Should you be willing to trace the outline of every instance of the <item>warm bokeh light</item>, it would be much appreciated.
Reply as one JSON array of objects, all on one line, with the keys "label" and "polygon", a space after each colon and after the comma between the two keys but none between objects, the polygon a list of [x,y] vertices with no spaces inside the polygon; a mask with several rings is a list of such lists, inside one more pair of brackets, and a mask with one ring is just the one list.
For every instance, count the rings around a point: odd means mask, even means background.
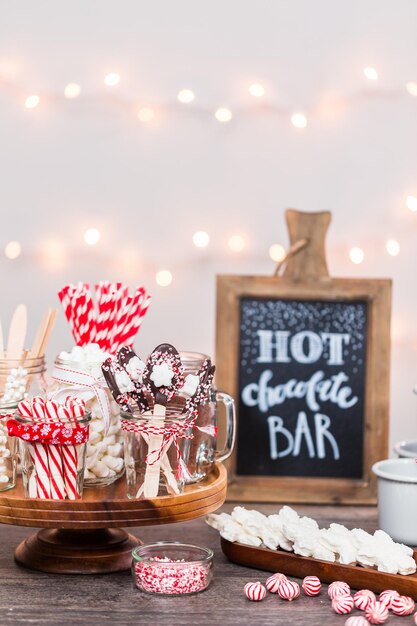
[{"label": "warm bokeh light", "polygon": [[409,94],[415,97],[417,97],[417,82],[411,81],[406,84],[406,89]]},{"label": "warm bokeh light", "polygon": [[417,197],[409,195],[408,197],[407,195],[406,204],[408,209],[413,212],[417,212]]},{"label": "warm bokeh light", "polygon": [[250,94],[254,97],[260,97],[264,96],[265,92],[265,91],[264,87],[260,84],[256,84],[254,83],[249,86],[248,90]]},{"label": "warm bokeh light", "polygon": [[284,260],[286,253],[285,248],[280,244],[273,244],[269,249],[269,255],[270,257],[273,261],[278,263]]},{"label": "warm bokeh light", "polygon": [[189,89],[181,89],[177,95],[177,98],[179,102],[187,104],[193,102],[195,99],[195,95],[193,91]]},{"label": "warm bokeh light", "polygon": [[122,247],[114,258],[114,264],[113,262],[114,271],[119,275],[123,274],[123,276],[133,277],[138,275],[138,272],[142,270],[141,263],[141,259],[138,250],[134,248],[128,248]]},{"label": "warm bokeh light", "polygon": [[308,122],[306,116],[302,113],[294,113],[291,117],[291,122],[293,126],[299,129],[303,129],[306,128]]},{"label": "warm bokeh light", "polygon": [[208,233],[204,231],[199,231],[193,234],[193,242],[196,247],[201,248],[207,247],[210,241],[210,238]]},{"label": "warm bokeh light", "polygon": [[35,108],[39,105],[40,101],[40,97],[37,95],[31,95],[26,98],[25,102],[25,106],[27,109],[31,109]]},{"label": "warm bokeh light", "polygon": [[245,247],[246,243],[244,238],[240,235],[234,235],[229,238],[228,243],[230,249],[234,252],[241,252]]},{"label": "warm bokeh light", "polygon": [[64,96],[69,99],[73,99],[77,98],[80,94],[81,92],[81,88],[79,84],[75,83],[71,83],[67,84],[64,90]]},{"label": "warm bokeh light", "polygon": [[220,122],[224,123],[229,122],[232,118],[232,112],[227,108],[221,107],[216,110],[215,114],[215,118]]},{"label": "warm bokeh light", "polygon": [[172,283],[173,277],[170,271],[166,270],[161,270],[157,272],[155,279],[157,284],[162,287],[166,287],[170,285]]},{"label": "warm bokeh light", "polygon": [[7,258],[12,260],[15,259],[20,256],[21,252],[21,245],[19,242],[15,241],[11,241],[6,244],[6,245],[4,249],[4,253]]},{"label": "warm bokeh light", "polygon": [[364,75],[368,80],[375,81],[378,79],[378,74],[375,68],[371,67],[366,67],[363,69],[363,73]]},{"label": "warm bokeh light", "polygon": [[138,118],[140,121],[145,123],[153,120],[155,116],[155,113],[153,109],[149,107],[142,107],[138,112]]},{"label": "warm bokeh light", "polygon": [[63,245],[60,241],[53,239],[42,241],[41,250],[41,262],[44,267],[49,270],[60,270],[67,264],[67,253]]},{"label": "warm bokeh light", "polygon": [[364,258],[364,253],[362,249],[358,247],[353,247],[349,252],[349,256],[352,263],[356,264],[360,264],[363,262]]},{"label": "warm bokeh light", "polygon": [[400,251],[400,244],[395,240],[391,239],[386,242],[386,247],[387,253],[391,256],[398,256],[398,255]]},{"label": "warm bokeh light", "polygon": [[84,235],[84,239],[85,243],[92,246],[97,244],[99,242],[100,238],[100,233],[98,229],[96,228],[90,228],[85,231]]},{"label": "warm bokeh light", "polygon": [[120,75],[117,73],[112,72],[112,73],[107,74],[105,77],[104,82],[106,86],[110,86],[112,87],[118,85],[120,81]]}]

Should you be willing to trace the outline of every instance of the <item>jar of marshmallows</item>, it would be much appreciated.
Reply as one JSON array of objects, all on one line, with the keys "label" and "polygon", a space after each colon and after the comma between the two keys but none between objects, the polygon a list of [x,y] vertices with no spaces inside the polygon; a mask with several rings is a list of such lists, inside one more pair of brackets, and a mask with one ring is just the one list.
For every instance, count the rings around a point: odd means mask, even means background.
[{"label": "jar of marshmallows", "polygon": [[85,400],[87,409],[91,414],[89,441],[87,445],[84,480],[84,487],[105,486],[111,484],[120,478],[124,472],[123,436],[121,431],[120,414],[120,407],[113,399],[102,375],[101,366],[102,362],[110,356],[95,343],[91,343],[84,346],[74,346],[70,352],[62,351],[55,360],[53,375],[54,383],[49,395],[58,400],[66,395],[78,396]]}]

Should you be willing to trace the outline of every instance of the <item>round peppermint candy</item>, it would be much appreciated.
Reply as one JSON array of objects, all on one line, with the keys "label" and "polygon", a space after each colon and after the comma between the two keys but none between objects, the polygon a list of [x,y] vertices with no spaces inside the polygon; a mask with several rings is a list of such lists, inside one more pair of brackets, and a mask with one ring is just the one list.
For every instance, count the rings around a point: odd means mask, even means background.
[{"label": "round peppermint candy", "polygon": [[278,589],[279,585],[282,580],[287,580],[287,578],[284,574],[280,573],[275,573],[268,578],[266,582],[266,587],[269,592],[274,593],[278,593]]},{"label": "round peppermint candy", "polygon": [[280,582],[278,589],[278,594],[281,599],[291,601],[297,598],[300,594],[300,586],[296,582],[286,579]]},{"label": "round peppermint candy", "polygon": [[332,600],[332,608],[336,613],[341,615],[350,613],[353,609],[354,603],[352,596],[348,595],[336,595]]},{"label": "round peppermint candy", "polygon": [[414,624],[417,626],[417,612],[416,612],[413,617],[414,621]]},{"label": "round peppermint candy", "polygon": [[369,626],[369,622],[368,621],[365,617],[361,616],[351,616],[347,620],[346,619],[345,626]]},{"label": "round peppermint candy", "polygon": [[399,592],[395,590],[385,590],[380,593],[379,597],[379,601],[383,604],[390,610],[392,609],[392,603],[393,599],[400,596]]},{"label": "round peppermint candy", "polygon": [[354,603],[356,608],[360,610],[364,611],[372,604],[376,602],[376,598],[375,594],[371,591],[367,589],[363,589],[358,591],[354,594]]},{"label": "round peppermint candy", "polygon": [[392,599],[392,604],[391,608],[392,612],[396,615],[403,616],[411,615],[415,608],[415,604],[414,600],[410,597],[406,596],[401,596],[401,595]]},{"label": "round peppermint candy", "polygon": [[380,602],[376,602],[371,605],[366,609],[365,613],[366,617],[370,623],[375,625],[382,624],[387,620],[389,615],[388,610],[386,606]]},{"label": "round peppermint candy", "polygon": [[247,583],[244,587],[244,592],[247,598],[252,601],[261,601],[265,598],[266,594],[266,590],[264,586],[259,582],[251,582]]},{"label": "round peppermint candy", "polygon": [[309,596],[315,596],[319,594],[321,590],[321,582],[319,578],[315,576],[308,576],[303,579],[302,583],[302,587],[305,594]]},{"label": "round peppermint candy", "polygon": [[350,593],[350,588],[348,584],[344,582],[340,581],[335,581],[330,584],[328,588],[328,594],[331,600],[332,599],[338,595],[349,595]]}]

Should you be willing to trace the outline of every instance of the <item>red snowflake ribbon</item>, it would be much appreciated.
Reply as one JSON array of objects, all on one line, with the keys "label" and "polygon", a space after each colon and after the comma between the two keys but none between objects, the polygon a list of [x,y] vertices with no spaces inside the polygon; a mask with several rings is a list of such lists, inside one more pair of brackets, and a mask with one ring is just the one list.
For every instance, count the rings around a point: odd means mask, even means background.
[{"label": "red snowflake ribbon", "polygon": [[51,422],[23,423],[15,419],[8,419],[7,426],[9,436],[14,436],[25,441],[42,443],[56,445],[75,445],[87,443],[89,435],[89,425],[72,425],[62,422]]}]

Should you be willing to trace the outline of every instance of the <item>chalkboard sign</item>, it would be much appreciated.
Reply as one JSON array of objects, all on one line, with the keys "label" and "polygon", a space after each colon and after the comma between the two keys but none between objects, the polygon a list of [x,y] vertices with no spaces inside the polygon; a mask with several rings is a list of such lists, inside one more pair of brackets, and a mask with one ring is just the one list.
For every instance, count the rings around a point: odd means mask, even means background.
[{"label": "chalkboard sign", "polygon": [[228,464],[229,480],[228,499],[243,501],[340,503],[376,503],[376,481],[371,470],[373,463],[388,456],[388,432],[391,280],[333,279],[306,282],[279,277],[247,276],[219,276],[217,286],[216,382],[218,387],[234,396],[237,404],[237,446]]},{"label": "chalkboard sign", "polygon": [[367,301],[332,302],[328,301],[243,297],[240,301],[238,399],[239,420],[236,475],[324,477],[362,479],[364,466],[364,422],[367,328]]}]

